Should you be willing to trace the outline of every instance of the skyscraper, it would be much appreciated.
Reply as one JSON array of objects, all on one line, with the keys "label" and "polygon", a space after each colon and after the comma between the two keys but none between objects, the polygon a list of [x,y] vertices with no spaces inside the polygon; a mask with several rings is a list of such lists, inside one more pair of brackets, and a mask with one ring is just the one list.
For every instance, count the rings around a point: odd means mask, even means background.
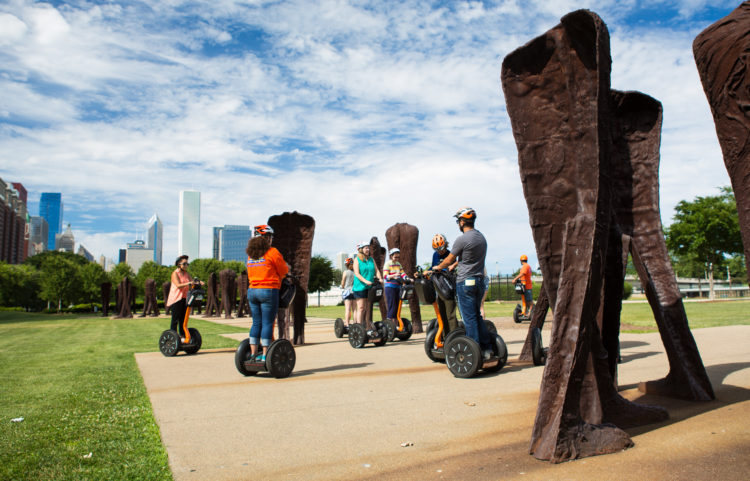
[{"label": "skyscraper", "polygon": [[162,265],[162,253],[163,231],[163,225],[157,214],[154,214],[147,223],[148,227],[147,248],[153,250],[153,261],[159,265]]},{"label": "skyscraper", "polygon": [[253,234],[248,225],[226,225],[223,227],[214,227],[214,247],[213,245],[214,258],[223,261],[234,260],[244,262],[247,257],[245,251],[248,241]]},{"label": "skyscraper", "polygon": [[61,234],[56,234],[55,239],[56,250],[58,250],[70,252],[74,252],[75,241],[74,236],[71,229],[71,225],[68,223],[67,229]]},{"label": "skyscraper", "polygon": [[200,191],[180,191],[179,204],[178,239],[178,255],[188,255],[191,260],[199,258],[200,250]]},{"label": "skyscraper", "polygon": [[48,250],[48,230],[49,230],[47,221],[42,216],[33,216],[30,220],[30,243],[34,254],[38,254],[47,250]]},{"label": "skyscraper", "polygon": [[48,226],[48,233],[47,248],[50,250],[56,250],[55,240],[55,236],[62,232],[63,208],[63,203],[61,197],[61,193],[42,193],[39,206],[39,216],[43,217],[47,222]]}]

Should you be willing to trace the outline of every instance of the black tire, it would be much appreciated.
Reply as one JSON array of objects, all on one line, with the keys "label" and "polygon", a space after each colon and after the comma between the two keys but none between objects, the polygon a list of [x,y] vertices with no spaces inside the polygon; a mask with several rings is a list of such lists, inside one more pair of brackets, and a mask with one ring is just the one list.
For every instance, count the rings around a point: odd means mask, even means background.
[{"label": "black tire", "polygon": [[296,362],[296,354],[291,342],[285,339],[278,339],[271,344],[268,349],[266,359],[266,365],[268,372],[276,378],[284,378],[289,376],[293,370]]},{"label": "black tire", "polygon": [[466,336],[459,336],[454,338],[445,345],[446,363],[447,367],[455,377],[462,378],[469,378],[475,376],[482,364],[482,354],[479,344],[472,339]]},{"label": "black tire", "polygon": [[202,338],[200,333],[197,329],[193,328],[187,328],[190,334],[191,340],[190,344],[183,345],[183,348],[186,353],[190,355],[197,353],[200,349],[202,345]]},{"label": "black tire", "polygon": [[436,318],[432,318],[428,323],[425,332],[428,332],[434,329],[437,329],[438,324]]},{"label": "black tire", "polygon": [[434,362],[444,362],[444,359],[437,358],[432,352],[435,347],[435,337],[438,331],[436,328],[428,331],[425,339],[424,346],[425,352],[428,358]]},{"label": "black tire", "polygon": [[175,356],[181,347],[181,340],[179,334],[175,331],[170,329],[163,331],[160,337],[159,342],[159,348],[162,354],[167,357],[171,357]]},{"label": "black tire", "polygon": [[236,368],[239,372],[245,376],[253,376],[257,374],[257,371],[248,370],[245,366],[245,362],[250,358],[251,351],[249,343],[249,339],[244,339],[239,345],[236,351],[235,356],[235,364]]},{"label": "black tire", "polygon": [[496,327],[494,323],[492,321],[488,320],[484,320],[487,331],[493,334],[495,334],[498,332]]},{"label": "black tire", "polygon": [[386,331],[386,337],[388,342],[392,342],[396,337],[397,329],[395,321],[390,319],[386,319],[383,323]]},{"label": "black tire", "polygon": [[401,331],[396,331],[396,337],[401,341],[405,341],[409,339],[412,335],[412,325],[409,319],[401,318],[405,328]]},{"label": "black tire", "polygon": [[450,341],[459,336],[465,336],[466,334],[464,327],[461,325],[462,326],[450,332],[445,336],[444,337],[444,344],[447,345]]},{"label": "black tire", "polygon": [[349,334],[348,338],[350,345],[354,348],[359,348],[363,347],[367,340],[366,330],[362,324],[355,323],[349,326]]},{"label": "black tire", "polygon": [[531,348],[533,364],[536,366],[544,365],[546,361],[546,353],[543,344],[541,330],[536,327],[532,329],[532,336],[531,340],[532,344]]},{"label": "black tire", "polygon": [[[374,322],[375,330],[379,333],[380,339],[372,343],[376,346],[381,346],[385,345],[388,341],[389,331],[388,333],[388,328],[384,322]],[[394,329],[395,332],[395,326]]]},{"label": "black tire", "polygon": [[344,329],[345,327],[342,319],[341,318],[337,318],[334,323],[334,332],[336,337],[338,338],[342,338],[344,333]]},{"label": "black tire", "polygon": [[507,362],[508,354],[507,347],[504,341],[500,335],[494,334],[494,339],[493,352],[496,357],[498,357],[498,362],[496,365],[488,367],[484,370],[488,372],[497,372],[501,370]]},{"label": "black tire", "polygon": [[520,323],[523,321],[520,318],[522,311],[522,307],[518,304],[517,304],[513,312],[513,319],[515,323]]}]

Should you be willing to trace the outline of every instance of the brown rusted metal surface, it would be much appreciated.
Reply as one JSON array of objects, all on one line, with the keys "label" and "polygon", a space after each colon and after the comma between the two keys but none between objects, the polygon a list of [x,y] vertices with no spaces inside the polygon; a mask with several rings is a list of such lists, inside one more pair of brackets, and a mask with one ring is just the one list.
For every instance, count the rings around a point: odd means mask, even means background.
[{"label": "brown rusted metal surface", "polygon": [[693,51],[698,70],[713,116],[716,130],[723,154],[725,165],[730,177],[736,201],[747,269],[750,273],[750,2],[745,1],[727,16],[714,23],[697,36],[693,44]]},{"label": "brown rusted metal surface", "polygon": [[138,317],[153,316],[159,316],[159,312],[158,305],[156,298],[156,293],[155,280],[151,278],[147,278],[145,282],[144,287],[144,306],[142,314]]},{"label": "brown rusted metal surface", "polygon": [[220,313],[219,308],[217,273],[210,273],[206,283],[205,312],[202,317],[217,317]]},{"label": "brown rusted metal surface", "polygon": [[[400,262],[407,276],[413,278],[416,268],[417,247],[418,243],[419,231],[417,227],[406,223],[397,223],[386,230],[386,240],[389,252],[392,248],[400,248]],[[418,299],[414,295],[409,302],[409,306],[413,333],[419,333],[423,332],[421,316]]]}]

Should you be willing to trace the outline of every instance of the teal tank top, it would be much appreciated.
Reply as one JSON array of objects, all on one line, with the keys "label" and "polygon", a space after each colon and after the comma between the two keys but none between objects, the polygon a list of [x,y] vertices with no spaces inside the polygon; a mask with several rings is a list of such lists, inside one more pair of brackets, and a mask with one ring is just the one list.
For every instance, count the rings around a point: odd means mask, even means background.
[{"label": "teal tank top", "polygon": [[[372,256],[366,261],[359,259],[358,260],[360,275],[370,282],[374,281],[375,275],[375,265]],[[365,284],[355,275],[353,285],[353,290],[358,291],[366,290],[370,287]]]}]

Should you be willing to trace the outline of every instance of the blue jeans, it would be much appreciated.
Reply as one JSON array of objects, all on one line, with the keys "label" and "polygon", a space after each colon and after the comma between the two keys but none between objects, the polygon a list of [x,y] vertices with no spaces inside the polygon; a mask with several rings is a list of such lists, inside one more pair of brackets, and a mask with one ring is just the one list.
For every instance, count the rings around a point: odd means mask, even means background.
[{"label": "blue jeans", "polygon": [[273,328],[278,309],[279,299],[279,290],[268,288],[250,288],[247,295],[252,317],[252,325],[249,334],[249,340],[251,345],[257,345],[259,337],[262,346],[266,347],[270,345],[273,334]]},{"label": "blue jeans", "polygon": [[457,282],[456,288],[456,292],[459,309],[463,320],[467,336],[478,342],[482,350],[492,349],[492,341],[480,313],[480,307],[484,293],[483,276],[470,277],[461,282]]}]

